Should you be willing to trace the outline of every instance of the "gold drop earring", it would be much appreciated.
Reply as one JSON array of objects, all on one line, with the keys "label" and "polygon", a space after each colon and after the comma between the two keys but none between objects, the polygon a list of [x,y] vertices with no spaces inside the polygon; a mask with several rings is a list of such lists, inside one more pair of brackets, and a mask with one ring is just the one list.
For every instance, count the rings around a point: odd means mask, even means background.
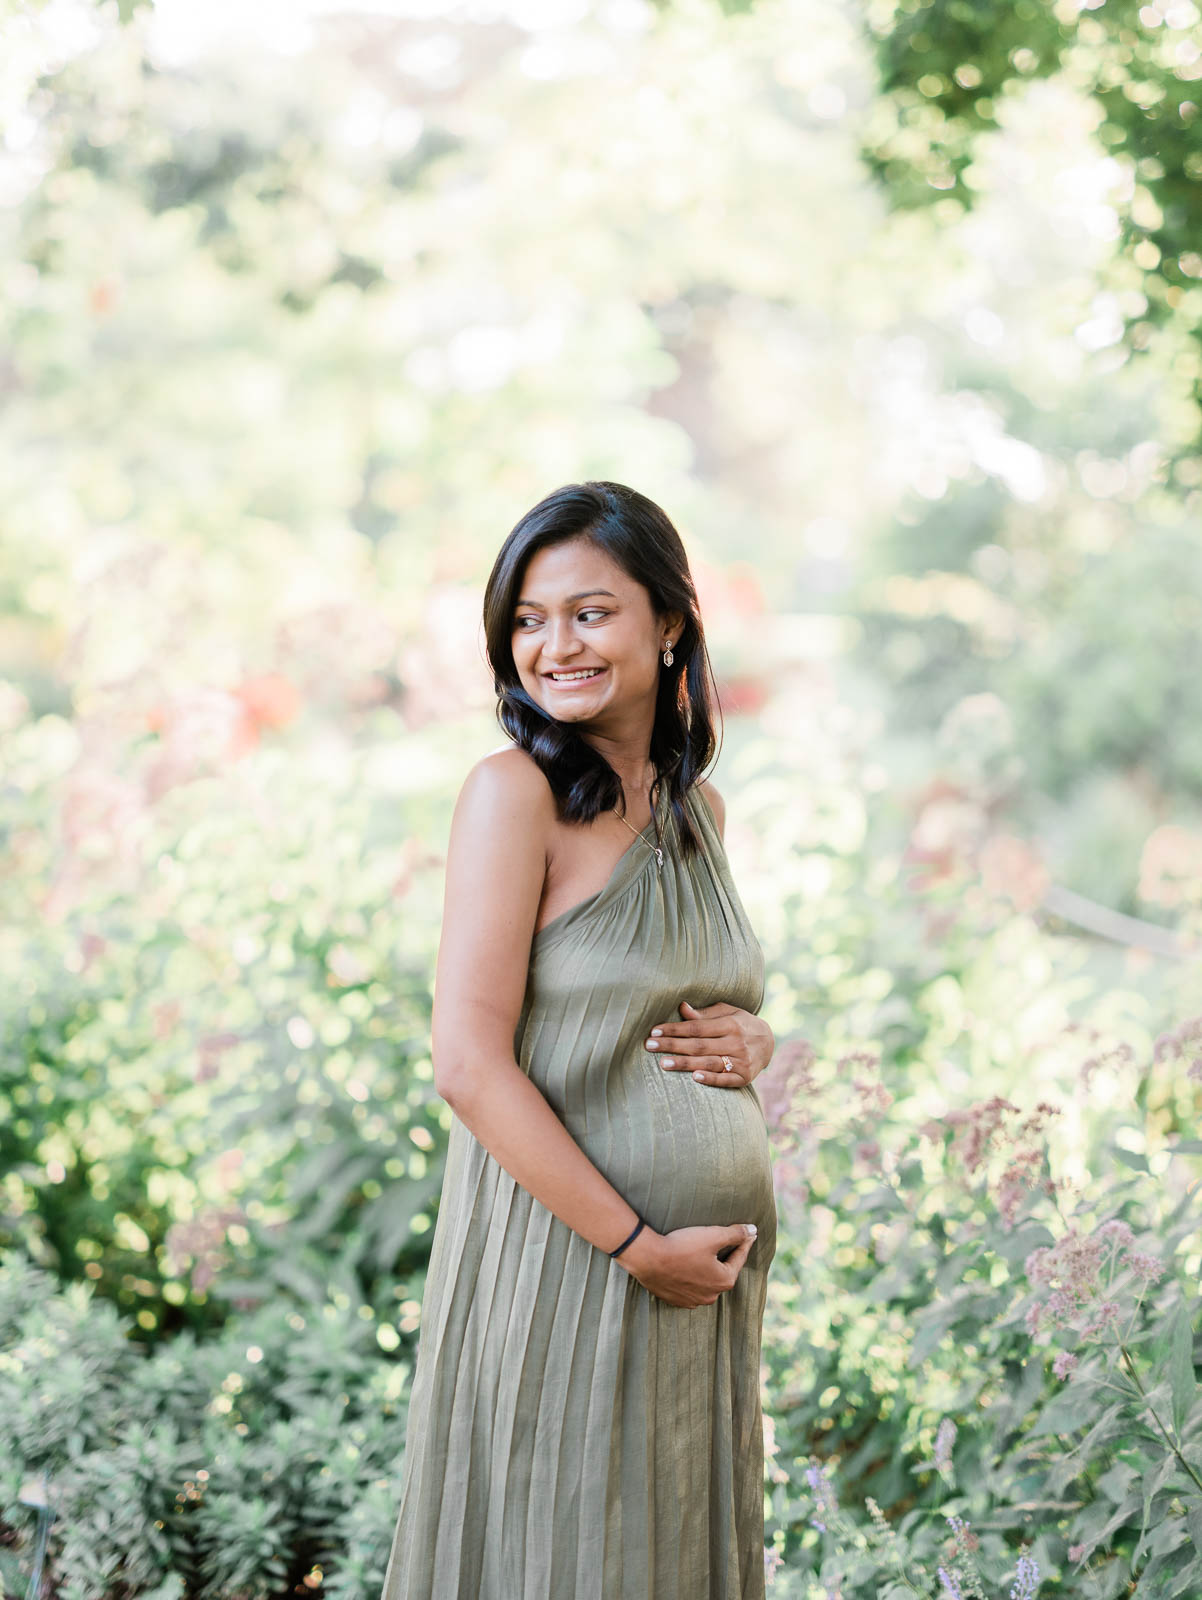
[{"label": "gold drop earring", "polygon": [[663,654],[663,663],[665,667],[671,666],[674,660],[674,656],[670,641],[666,641],[665,648]]}]

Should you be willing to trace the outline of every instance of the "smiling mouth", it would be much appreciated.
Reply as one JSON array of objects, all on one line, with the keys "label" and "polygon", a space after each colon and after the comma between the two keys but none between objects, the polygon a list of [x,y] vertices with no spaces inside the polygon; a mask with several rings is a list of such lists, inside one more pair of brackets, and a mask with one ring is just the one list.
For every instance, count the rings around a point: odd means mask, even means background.
[{"label": "smiling mouth", "polygon": [[545,674],[547,681],[558,687],[565,687],[588,682],[603,674],[606,669],[583,669],[582,671],[563,674]]}]

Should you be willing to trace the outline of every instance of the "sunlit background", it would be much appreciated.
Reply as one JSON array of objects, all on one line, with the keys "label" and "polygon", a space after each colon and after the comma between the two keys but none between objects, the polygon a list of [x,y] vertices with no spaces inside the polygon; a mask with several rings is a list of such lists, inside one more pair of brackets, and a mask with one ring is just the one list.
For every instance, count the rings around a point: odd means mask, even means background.
[{"label": "sunlit background", "polygon": [[[427,1029],[449,811],[466,769],[499,740],[479,621],[483,582],[507,530],[548,490],[585,477],[623,480],[662,504],[688,546],[721,693],[728,854],[766,954],[776,1080],[765,1088],[786,1230],[765,1340],[771,1594],[878,1599],[902,1538],[921,1594],[970,1591],[940,1506],[980,1520],[985,1594],[1009,1594],[1022,1539],[1048,1593],[1103,1599],[1148,1573],[1202,1594],[1202,1458],[1168,1446],[1159,1521],[1181,1535],[1149,1553],[1107,1440],[1035,1470],[1015,1427],[1064,1383],[1019,1315],[977,1297],[968,1329],[938,1318],[954,1278],[1033,1295],[1023,1262],[1064,1234],[1031,1176],[1045,1158],[1093,1210],[1161,1237],[1162,1277],[1146,1279],[1148,1328],[1185,1327],[1164,1345],[1181,1440],[1193,1415],[1185,1288],[1199,1270],[1197,1122],[1202,1098],[1202,15],[1193,1],[662,0],[143,0],[0,3],[0,752],[5,1056],[0,1068],[0,1324],[14,1356],[0,1361],[0,1594],[19,1594],[43,1566],[53,1595],[249,1600],[305,1592],[377,1600],[392,1525],[405,1407],[449,1114],[433,1094]],[[815,1458],[842,1473],[860,1534],[815,1526]],[[972,1450],[966,1478],[931,1455],[952,1417]]]}]

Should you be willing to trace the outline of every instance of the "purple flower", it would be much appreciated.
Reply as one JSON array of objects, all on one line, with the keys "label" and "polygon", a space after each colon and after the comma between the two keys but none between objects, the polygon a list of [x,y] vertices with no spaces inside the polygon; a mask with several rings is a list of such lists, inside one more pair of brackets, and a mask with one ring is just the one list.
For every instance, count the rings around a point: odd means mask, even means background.
[{"label": "purple flower", "polygon": [[1132,1272],[1150,1282],[1157,1281],[1165,1271],[1165,1263],[1153,1254],[1130,1250],[1126,1256],[1126,1265]]},{"label": "purple flower", "polygon": [[1170,1058],[1179,1059],[1184,1056],[1189,1048],[1202,1038],[1202,1015],[1186,1020],[1174,1030],[1162,1034],[1155,1040],[1154,1059],[1157,1063]]},{"label": "purple flower", "polygon": [[937,1568],[937,1573],[945,1594],[951,1600],[964,1600],[963,1593],[957,1581],[945,1568],[941,1566]]},{"label": "purple flower", "polygon": [[1056,1356],[1052,1366],[1057,1379],[1063,1379],[1078,1366],[1078,1357],[1073,1353],[1061,1350]]},{"label": "purple flower", "polygon": [[1133,1241],[1134,1236],[1131,1228],[1126,1222],[1120,1219],[1111,1219],[1101,1225],[1096,1231],[1098,1236],[1105,1237],[1113,1237],[1121,1247],[1129,1246]]},{"label": "purple flower", "polygon": [[818,1463],[812,1460],[805,1470],[805,1477],[815,1497],[817,1514],[811,1518],[812,1525],[820,1531],[828,1531],[828,1524],[834,1521],[838,1514],[839,1509],[837,1499],[823,1467]]},{"label": "purple flower", "polygon": [[934,1445],[934,1460],[937,1470],[949,1478],[952,1471],[952,1449],[957,1433],[956,1424],[949,1418],[945,1417],[941,1422],[936,1433]]},{"label": "purple flower", "polygon": [[1016,1580],[1010,1591],[1011,1600],[1034,1600],[1039,1584],[1039,1569],[1037,1563],[1027,1555],[1019,1555],[1016,1571]]}]

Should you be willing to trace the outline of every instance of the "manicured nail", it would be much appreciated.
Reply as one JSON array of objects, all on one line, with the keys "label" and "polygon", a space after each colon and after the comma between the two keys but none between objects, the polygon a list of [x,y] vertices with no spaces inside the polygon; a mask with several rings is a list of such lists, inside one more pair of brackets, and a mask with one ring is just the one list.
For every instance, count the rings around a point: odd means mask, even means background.
[{"label": "manicured nail", "polygon": [[746,1227],[746,1232],[749,1237],[756,1237],[758,1233],[757,1225],[753,1224],[748,1224]]},{"label": "manicured nail", "polygon": [[676,1065],[674,1057],[669,1056],[661,1057],[661,1063],[664,1068],[672,1068]]},{"label": "manicured nail", "polygon": [[653,1027],[651,1034],[652,1037],[659,1037],[663,1031],[661,1027]]},{"label": "manicured nail", "polygon": [[645,1043],[646,1048],[649,1050],[656,1050],[660,1048],[660,1044],[653,1038],[649,1038]]},{"label": "manicured nail", "polygon": [[705,1080],[705,1076],[703,1072],[698,1071],[693,1073],[693,1077],[695,1081],[704,1082]]}]

